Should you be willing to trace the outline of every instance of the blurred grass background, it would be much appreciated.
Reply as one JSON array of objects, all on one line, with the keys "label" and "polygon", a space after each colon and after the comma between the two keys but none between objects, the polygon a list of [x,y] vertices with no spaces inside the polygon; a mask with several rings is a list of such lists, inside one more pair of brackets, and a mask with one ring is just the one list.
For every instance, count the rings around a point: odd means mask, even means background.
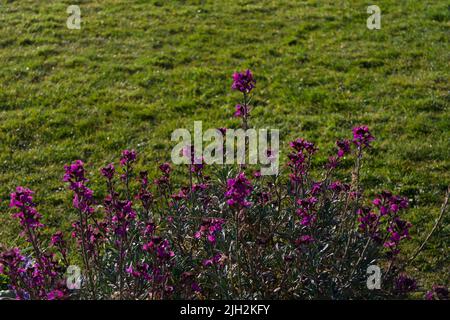
[{"label": "blurred grass background", "polygon": [[[415,224],[412,233],[414,240],[404,249],[412,251],[431,228],[450,180],[449,3],[441,0],[378,1],[261,0],[181,1],[145,0],[60,1],[0,0],[0,224],[0,242],[10,246],[21,242],[8,208],[9,193],[19,184],[36,190],[36,201],[50,228],[67,228],[74,217],[70,197],[62,184],[63,165],[82,158],[91,170],[91,187],[102,190],[97,169],[117,158],[124,148],[134,148],[141,154],[139,166],[153,170],[160,161],[169,160],[171,147],[170,134],[177,127],[193,128],[193,120],[204,120],[204,127],[235,127],[239,122],[231,117],[239,95],[230,90],[232,72],[249,68],[254,71],[257,83],[254,95],[252,124],[257,127],[280,128],[284,147],[291,138],[302,137],[314,141],[321,149],[317,163],[324,162],[336,139],[348,135],[355,124],[367,124],[377,139],[363,170],[364,184],[369,195],[387,188],[409,197],[412,205],[407,217]],[[410,271],[419,276],[424,286],[449,283],[449,220],[448,213],[443,225]],[[81,7],[81,30],[70,30],[66,27],[67,7],[74,4]],[[367,30],[367,6],[373,4],[381,8],[381,30]]]}]

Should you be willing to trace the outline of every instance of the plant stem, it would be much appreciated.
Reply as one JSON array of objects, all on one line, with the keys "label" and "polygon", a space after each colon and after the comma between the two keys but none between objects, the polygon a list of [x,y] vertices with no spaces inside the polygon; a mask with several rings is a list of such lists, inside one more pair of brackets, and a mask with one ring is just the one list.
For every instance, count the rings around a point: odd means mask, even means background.
[{"label": "plant stem", "polygon": [[241,298],[241,285],[242,287],[241,281],[241,277],[240,258],[240,250],[239,227],[239,210],[236,210],[236,236],[235,234],[236,240],[236,249],[237,265],[238,285],[238,297]]},{"label": "plant stem", "polygon": [[447,189],[443,204],[441,208],[440,213],[437,219],[436,220],[434,225],[430,232],[425,239],[421,245],[415,252],[407,262],[406,265],[407,265],[413,261],[419,254],[423,249],[431,237],[433,233],[434,233],[441,222],[444,216],[444,214],[447,208],[449,199],[450,191],[450,185]]}]

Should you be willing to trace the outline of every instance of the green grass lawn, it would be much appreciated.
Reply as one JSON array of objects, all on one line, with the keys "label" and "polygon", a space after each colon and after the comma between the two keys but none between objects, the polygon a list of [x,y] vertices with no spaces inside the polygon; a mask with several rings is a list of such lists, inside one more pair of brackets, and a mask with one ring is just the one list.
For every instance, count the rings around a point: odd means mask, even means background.
[{"label": "green grass lawn", "polygon": [[[231,117],[239,94],[230,90],[232,72],[248,68],[254,71],[257,82],[252,123],[256,127],[280,128],[284,146],[293,137],[303,137],[313,141],[322,149],[317,163],[323,163],[337,138],[350,135],[351,128],[357,124],[367,124],[377,138],[369,159],[365,162],[362,175],[368,194],[387,188],[409,197],[413,203],[408,217],[414,224],[413,235],[415,239],[406,250],[410,251],[419,244],[437,217],[446,186],[450,184],[449,41],[450,28],[448,2],[441,0],[314,1],[288,0],[152,1],[136,0],[70,1],[0,0],[0,211],[0,242],[10,245],[21,241],[9,214],[8,203],[9,193],[19,184],[37,191],[36,200],[47,224],[55,228],[67,228],[74,217],[70,197],[62,184],[63,165],[77,159],[86,161],[93,172],[91,185],[97,190],[100,184],[98,168],[117,158],[122,149],[134,148],[141,154],[139,166],[152,170],[159,161],[169,160],[171,147],[170,134],[177,127],[193,128],[193,120],[204,120],[204,127],[235,127],[239,121]],[[411,272],[419,274],[425,284],[449,282],[449,214]],[[80,5],[82,19],[81,30],[68,30],[66,8],[72,4]],[[366,7],[377,4],[382,10],[381,30],[368,30]]]}]

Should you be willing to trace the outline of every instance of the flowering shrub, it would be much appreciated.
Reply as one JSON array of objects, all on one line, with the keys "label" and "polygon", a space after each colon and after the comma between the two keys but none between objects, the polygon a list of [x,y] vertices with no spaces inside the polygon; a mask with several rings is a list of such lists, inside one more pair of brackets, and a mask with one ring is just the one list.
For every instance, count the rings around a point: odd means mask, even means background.
[{"label": "flowering shrub", "polygon": [[[159,165],[160,174],[152,180],[145,171],[136,174],[134,167],[138,154],[133,150],[123,150],[117,169],[112,162],[99,170],[108,189],[102,201],[90,188],[83,161],[78,160],[66,166],[63,180],[73,196],[73,209],[78,215],[72,226],[72,246],[68,235],[58,230],[50,239],[45,239],[40,232],[44,227],[31,190],[19,186],[11,196],[11,205],[22,229],[22,235],[30,245],[32,251],[13,248],[2,252],[0,256],[0,273],[7,276],[10,288],[18,299],[226,299],[232,298],[253,299],[327,298],[331,299],[401,297],[418,288],[417,281],[405,274],[401,244],[410,238],[409,231],[412,225],[402,217],[408,206],[408,199],[385,191],[373,199],[366,198],[359,178],[362,161],[375,138],[366,125],[353,128],[353,136],[336,142],[337,149],[324,167],[312,172],[313,158],[319,149],[313,143],[301,138],[292,141],[283,174],[263,177],[257,169],[243,166],[217,168],[198,164],[187,165],[186,172],[189,182],[183,186],[172,183],[172,169],[169,163]],[[242,92],[243,100],[236,107],[235,116],[241,118],[243,129],[249,128],[251,92],[255,87],[254,75],[249,70],[233,75],[232,89]],[[382,290],[369,290],[366,284],[368,266],[374,264],[383,268]],[[66,270],[70,264],[79,264],[82,271],[80,288],[68,290]],[[344,160],[354,162],[350,180],[342,181],[335,178]],[[427,299],[448,299],[448,288],[435,286],[426,295]],[[193,149],[185,155],[192,158]]]}]

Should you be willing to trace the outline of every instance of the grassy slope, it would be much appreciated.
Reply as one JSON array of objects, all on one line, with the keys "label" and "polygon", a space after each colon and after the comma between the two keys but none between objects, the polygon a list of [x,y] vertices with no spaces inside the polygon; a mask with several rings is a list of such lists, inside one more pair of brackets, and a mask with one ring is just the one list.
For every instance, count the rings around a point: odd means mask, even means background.
[{"label": "grassy slope", "polygon": [[[299,136],[313,140],[324,150],[330,149],[335,138],[347,135],[354,124],[368,124],[377,138],[371,158],[364,169],[364,180],[371,193],[386,188],[409,196],[414,201],[410,216],[415,225],[414,234],[424,235],[437,215],[444,188],[450,183],[449,54],[449,13],[446,1],[429,0],[403,1],[376,1],[382,12],[382,30],[370,31],[365,27],[367,1],[236,0],[232,1],[119,1],[115,0],[93,1],[10,1],[0,0],[0,198],[5,199],[16,185],[25,185],[37,191],[37,199],[49,225],[56,227],[68,224],[72,216],[69,197],[62,187],[63,165],[81,157],[92,166],[94,187],[98,182],[98,167],[114,159],[123,148],[134,148],[146,156],[141,165],[154,167],[156,161],[168,159],[171,147],[170,134],[174,128],[192,126],[193,120],[204,120],[206,127],[233,126],[237,123],[231,116],[237,95],[230,91],[230,76],[233,71],[249,67],[255,72],[258,81],[255,99],[254,125],[281,128],[283,141]],[[449,231],[448,220],[417,265],[430,282],[447,274]],[[0,206],[0,242],[13,243],[18,241],[17,231],[7,213],[7,199]],[[66,29],[66,7],[74,3],[80,4],[82,13],[82,30]]]}]

